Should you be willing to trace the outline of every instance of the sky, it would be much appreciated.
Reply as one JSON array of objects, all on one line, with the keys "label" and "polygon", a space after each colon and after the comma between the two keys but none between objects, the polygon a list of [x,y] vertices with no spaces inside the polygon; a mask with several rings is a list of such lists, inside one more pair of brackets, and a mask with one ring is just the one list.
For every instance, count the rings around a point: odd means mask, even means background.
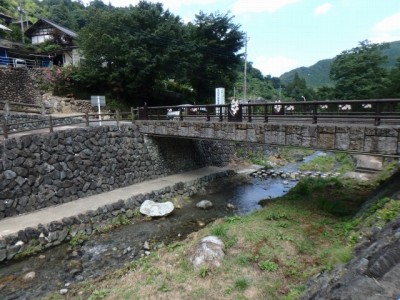
[{"label": "sky", "polygon": [[[152,2],[160,2],[167,9],[175,15],[179,16],[186,22],[192,21],[197,13],[201,11],[207,14],[216,12],[233,16],[233,23],[240,25],[240,30],[246,33],[248,37],[247,50],[247,61],[262,72],[264,76],[269,75],[276,77],[295,68],[303,66],[308,67],[323,59],[332,58],[344,51],[357,47],[361,41],[368,40],[374,43],[388,42],[400,40],[400,0],[254,0],[146,0]],[[123,7],[137,4],[139,0],[102,0],[106,4],[110,3],[114,6]]]}]

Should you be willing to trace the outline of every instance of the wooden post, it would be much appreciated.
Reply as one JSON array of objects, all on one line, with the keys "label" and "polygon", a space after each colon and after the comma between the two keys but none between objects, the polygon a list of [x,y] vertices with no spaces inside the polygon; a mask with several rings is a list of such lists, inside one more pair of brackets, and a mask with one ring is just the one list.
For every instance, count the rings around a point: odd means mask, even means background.
[{"label": "wooden post", "polygon": [[51,114],[49,117],[49,124],[50,132],[53,132],[53,120]]},{"label": "wooden post", "polygon": [[147,102],[145,102],[144,105],[144,116],[145,120],[148,120],[149,119],[148,108]]},{"label": "wooden post", "polygon": [[381,110],[381,103],[379,101],[375,101],[375,126],[379,126],[381,122],[380,114]]},{"label": "wooden post", "polygon": [[7,126],[7,122],[5,119],[3,122],[3,134],[5,139],[8,139],[8,133]]},{"label": "wooden post", "polygon": [[135,108],[131,107],[131,114],[132,124],[133,124],[135,119],[134,114],[134,109]]},{"label": "wooden post", "polygon": [[264,122],[267,123],[268,123],[268,104],[265,104],[264,109]]},{"label": "wooden post", "polygon": [[116,111],[116,119],[117,125],[119,128],[120,122],[120,112],[118,108]]},{"label": "wooden post", "polygon": [[85,122],[87,127],[89,127],[89,115],[87,111],[85,114]]},{"label": "wooden post", "polygon": [[252,107],[249,105],[247,106],[248,110],[248,122],[250,122],[251,124],[252,120]]},{"label": "wooden post", "polygon": [[9,115],[10,115],[10,105],[8,100],[6,100],[4,106],[3,110],[4,112],[4,119],[7,120]]},{"label": "wooden post", "polygon": [[311,105],[313,105],[312,108],[313,108],[312,113],[313,114],[312,117],[312,124],[317,124],[317,113],[318,105],[314,103]]}]

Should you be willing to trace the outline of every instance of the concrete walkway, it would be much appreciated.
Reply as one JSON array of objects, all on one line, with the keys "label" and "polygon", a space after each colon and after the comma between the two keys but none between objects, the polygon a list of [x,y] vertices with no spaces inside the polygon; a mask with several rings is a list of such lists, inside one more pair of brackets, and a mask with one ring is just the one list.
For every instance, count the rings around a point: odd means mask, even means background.
[{"label": "concrete walkway", "polygon": [[169,176],[147,181],[95,195],[90,196],[52,207],[45,208],[41,210],[0,220],[0,238],[9,235],[16,234],[19,230],[23,230],[28,227],[36,228],[40,224],[44,225],[54,221],[59,221],[66,217],[76,216],[89,210],[94,210],[107,204],[111,204],[121,199],[125,200],[135,195],[144,194],[170,186],[180,182],[190,182],[208,175],[225,171],[231,168],[222,168],[210,166],[184,173]]}]

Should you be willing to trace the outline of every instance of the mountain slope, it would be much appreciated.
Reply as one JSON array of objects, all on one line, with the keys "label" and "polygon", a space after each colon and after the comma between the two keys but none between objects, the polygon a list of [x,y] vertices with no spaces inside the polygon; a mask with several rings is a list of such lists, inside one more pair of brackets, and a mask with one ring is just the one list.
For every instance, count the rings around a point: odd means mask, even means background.
[{"label": "mountain slope", "polygon": [[[330,65],[334,58],[330,59],[326,59],[319,61],[315,64],[309,67],[303,67],[297,68],[285,73],[280,76],[281,82],[284,84],[290,83],[293,79],[296,71],[300,77],[305,79],[308,87],[314,88],[318,88],[324,86],[333,86],[333,81],[329,77]],[[388,56],[388,61],[384,66],[388,68],[392,68],[396,66],[397,60],[400,56],[400,41],[397,41],[389,43],[390,47],[383,50],[384,55]]]}]

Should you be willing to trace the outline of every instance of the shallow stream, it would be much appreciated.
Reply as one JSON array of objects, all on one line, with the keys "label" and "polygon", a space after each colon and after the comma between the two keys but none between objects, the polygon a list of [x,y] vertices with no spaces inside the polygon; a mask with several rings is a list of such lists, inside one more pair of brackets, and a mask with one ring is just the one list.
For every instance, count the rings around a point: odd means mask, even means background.
[{"label": "shallow stream", "polygon": [[[52,291],[67,289],[69,285],[91,278],[95,278],[116,269],[133,260],[137,259],[156,248],[174,241],[185,238],[187,234],[198,230],[210,222],[222,217],[236,214],[241,215],[247,214],[261,208],[259,201],[263,199],[272,199],[283,195],[291,188],[297,184],[296,180],[278,178],[252,178],[243,180],[243,176],[238,175],[232,178],[219,180],[210,184],[206,189],[207,193],[195,196],[185,202],[181,208],[176,210],[168,217],[140,222],[120,227],[107,233],[95,235],[81,245],[73,247],[67,244],[61,245],[20,261],[0,264],[0,299],[37,299]],[[204,199],[210,200],[214,204],[213,208],[206,210],[196,208],[196,203]],[[297,164],[290,164],[281,169],[286,172],[297,170]],[[228,208],[228,204],[232,204],[236,209]]]}]

